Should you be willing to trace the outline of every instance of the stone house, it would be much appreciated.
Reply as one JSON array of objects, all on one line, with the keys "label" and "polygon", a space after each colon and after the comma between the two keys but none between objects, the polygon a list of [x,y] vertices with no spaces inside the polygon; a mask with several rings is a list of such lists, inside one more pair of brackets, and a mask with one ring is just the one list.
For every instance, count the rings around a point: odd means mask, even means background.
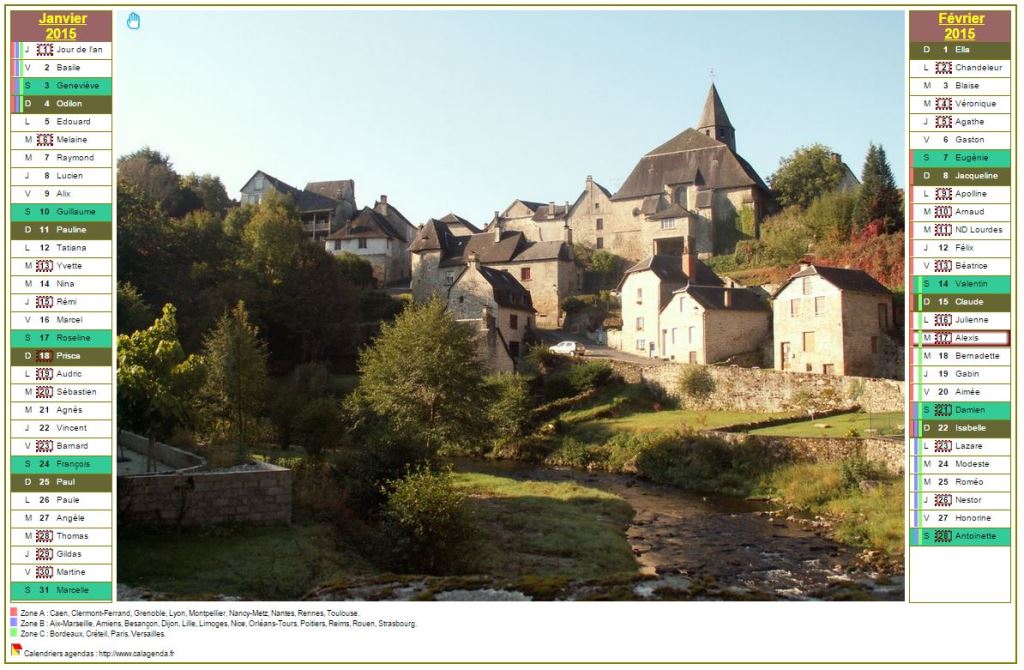
[{"label": "stone house", "polygon": [[268,192],[272,191],[292,198],[298,210],[304,231],[315,241],[322,241],[344,223],[350,220],[356,211],[353,180],[340,180],[316,182],[310,182],[301,190],[258,170],[254,174],[241,189],[240,203],[244,206],[258,204]]},{"label": "stone house", "polygon": [[774,206],[769,188],[752,167],[736,151],[736,135],[716,88],[712,84],[696,127],[687,129],[650,151],[641,158],[620,188],[613,194],[589,177],[582,193],[569,210],[568,221],[578,242],[634,261],[652,255],[680,255],[685,238],[693,236],[698,254],[715,254],[729,241],[722,233],[736,227],[738,214],[747,207],[753,211],[756,233],[761,220]]},{"label": "stone house", "polygon": [[520,230],[504,230],[504,222],[499,220],[486,232],[469,235],[454,235],[448,223],[432,218],[421,227],[410,247],[412,258],[412,278],[410,287],[415,301],[426,301],[433,295],[444,295],[466,265],[470,255],[475,255],[481,265],[508,272],[530,292],[532,305],[536,310],[535,324],[545,327],[557,327],[562,320],[561,303],[563,298],[577,293],[582,279],[581,269],[576,262],[571,243],[571,230],[563,228],[564,240],[532,241]]},{"label": "stone house", "polygon": [[689,284],[674,291],[671,300],[662,310],[659,322],[658,348],[665,359],[698,364],[709,364],[727,360],[744,353],[759,366],[761,362],[760,346],[771,336],[771,307],[755,293],[746,287],[725,285],[721,286],[702,286]]},{"label": "stone house", "polygon": [[418,230],[399,211],[388,203],[386,194],[381,196],[372,209],[364,207],[357,215],[328,236],[324,242],[326,250],[337,255],[347,252],[355,254],[371,263],[375,280],[383,286],[409,281],[411,273],[409,246]]},{"label": "stone house", "polygon": [[621,350],[653,357],[663,356],[662,328],[660,321],[662,313],[673,300],[676,291],[691,286],[723,287],[724,282],[697,257],[691,242],[683,256],[652,255],[631,267],[626,271],[618,287],[621,297],[622,326],[621,341]]},{"label": "stone house", "polygon": [[477,234],[483,232],[481,229],[462,217],[452,213],[450,213],[438,220],[446,224],[453,235],[460,236]]},{"label": "stone house", "polygon": [[515,370],[521,357],[525,352],[524,341],[533,329],[535,312],[531,300],[530,292],[519,283],[511,273],[481,264],[476,254],[470,251],[464,265],[451,285],[447,289],[447,308],[458,321],[469,324],[476,332],[481,360],[491,372],[510,372]]},{"label": "stone house", "polygon": [[893,309],[893,297],[890,291],[862,270],[835,268],[803,263],[801,269],[790,277],[774,294],[773,315],[775,368],[783,370],[841,375],[881,376],[886,368],[884,348],[890,331],[895,328]]},{"label": "stone house", "polygon": [[492,230],[500,224],[505,230],[523,232],[529,241],[563,241],[571,208],[569,204],[557,205],[553,202],[545,204],[517,199],[502,212],[497,212],[485,230]]}]

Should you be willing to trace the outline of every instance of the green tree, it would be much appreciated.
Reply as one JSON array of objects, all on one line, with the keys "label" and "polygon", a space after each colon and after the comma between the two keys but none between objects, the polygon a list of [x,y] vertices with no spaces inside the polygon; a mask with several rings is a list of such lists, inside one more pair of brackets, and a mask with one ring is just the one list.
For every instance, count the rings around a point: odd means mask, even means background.
[{"label": "green tree", "polygon": [[535,400],[528,380],[524,375],[516,373],[503,373],[486,377],[488,396],[486,412],[495,439],[499,441],[518,438],[526,434],[531,422],[531,413],[535,405]]},{"label": "green tree", "polygon": [[844,172],[842,163],[834,158],[834,154],[830,148],[821,144],[799,148],[790,155],[781,159],[778,169],[769,178],[770,185],[778,194],[779,202],[784,206],[793,206],[806,207],[818,197],[833,190],[839,185]]},{"label": "green tree", "polygon": [[444,303],[436,298],[427,303],[409,306],[391,323],[382,325],[381,332],[372,345],[360,353],[359,368],[362,375],[358,391],[360,398],[401,438],[422,440],[429,452],[434,452],[442,446],[473,447],[484,434],[483,415],[478,406],[483,390],[483,375],[472,330],[464,324],[458,323],[447,311]]},{"label": "green tree", "polygon": [[177,193],[180,188],[180,177],[174,169],[169,157],[148,147],[144,148],[118,158],[118,180],[130,184],[162,206],[166,205]]},{"label": "green tree", "polygon": [[600,278],[600,284],[599,289],[605,289],[614,287],[619,278],[619,262],[616,256],[605,250],[598,250],[593,253],[591,261],[592,269]]},{"label": "green tree", "polygon": [[291,198],[271,192],[263,198],[252,217],[243,228],[241,234],[253,264],[272,282],[279,282],[289,266],[294,263],[302,248],[307,242],[296,207]]},{"label": "green tree", "polygon": [[137,288],[129,282],[117,282],[117,334],[128,334],[144,328],[152,321],[150,306],[146,304]]},{"label": "green tree", "polygon": [[202,203],[203,210],[217,214],[222,214],[231,205],[231,201],[220,178],[209,174],[198,175],[194,172],[182,178],[181,183],[182,187],[190,190],[196,194]]},{"label": "green tree", "polygon": [[904,226],[902,200],[895,184],[895,180],[884,149],[872,143],[869,147],[862,172],[862,182],[853,215],[858,231],[873,221],[881,222],[883,231],[890,232],[902,230]]},{"label": "green tree", "polygon": [[239,460],[243,457],[251,445],[253,423],[263,404],[268,385],[266,344],[260,339],[258,329],[251,323],[243,302],[239,301],[233,310],[225,312],[205,341],[205,357],[208,365],[207,394],[225,414],[230,425]]},{"label": "green tree", "polygon": [[186,356],[178,339],[175,306],[168,304],[163,307],[162,315],[149,327],[129,335],[119,335],[117,346],[117,374],[118,422],[119,426],[153,438],[166,438],[177,428],[191,426],[194,419],[194,399],[203,379],[204,368],[202,359],[192,355]]}]

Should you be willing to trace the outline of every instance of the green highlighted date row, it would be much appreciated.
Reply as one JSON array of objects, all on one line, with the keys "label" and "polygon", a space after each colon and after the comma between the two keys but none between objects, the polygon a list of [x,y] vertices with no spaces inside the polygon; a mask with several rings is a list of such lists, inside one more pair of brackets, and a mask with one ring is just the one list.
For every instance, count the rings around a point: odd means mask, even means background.
[{"label": "green highlighted date row", "polygon": [[947,418],[962,419],[968,418],[995,421],[1009,421],[1011,417],[1011,404],[1007,402],[980,402],[962,403],[923,402],[915,404],[918,412],[918,418],[930,420]]},{"label": "green highlighted date row", "polygon": [[113,346],[113,334],[111,330],[81,330],[63,331],[41,330],[11,330],[11,347],[44,347],[51,346],[65,348],[86,348],[109,347]]},{"label": "green highlighted date row", "polygon": [[28,601],[111,601],[113,591],[111,582],[11,582],[10,587],[10,598],[11,602]]},{"label": "green highlighted date row", "polygon": [[921,528],[911,533],[911,545],[916,546],[969,546],[973,547],[986,546],[1011,546],[1011,528]]},{"label": "green highlighted date row", "polygon": [[944,277],[919,275],[914,278],[913,288],[915,294],[968,294],[972,295],[983,294],[1010,294],[1011,288],[1010,277],[1006,275],[988,276],[948,276]]},{"label": "green highlighted date row", "polygon": [[108,222],[112,221],[112,204],[82,204],[64,205],[42,204],[11,204],[10,218],[11,222],[40,222],[47,223],[101,221]]},{"label": "green highlighted date row", "polygon": [[65,95],[88,96],[104,95],[108,96],[112,94],[112,78],[16,78],[18,95]]},{"label": "green highlighted date row", "polygon": [[24,474],[104,474],[108,475],[112,473],[112,458],[108,456],[13,456],[10,460],[10,471],[13,475]]}]

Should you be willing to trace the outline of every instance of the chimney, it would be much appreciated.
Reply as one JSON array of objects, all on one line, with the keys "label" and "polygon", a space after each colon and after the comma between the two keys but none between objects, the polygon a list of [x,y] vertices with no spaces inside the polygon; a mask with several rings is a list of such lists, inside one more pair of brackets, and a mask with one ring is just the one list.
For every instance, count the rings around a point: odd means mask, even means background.
[{"label": "chimney", "polygon": [[587,175],[586,179],[586,183],[589,185],[592,184],[593,180],[592,175]]},{"label": "chimney", "polygon": [[496,217],[494,228],[494,242],[496,243],[501,241],[505,226],[503,221],[500,217]]},{"label": "chimney", "polygon": [[567,219],[563,227],[563,236],[564,240],[567,244],[572,245],[573,243],[573,237],[572,230],[568,223]]},{"label": "chimney", "polygon": [[467,258],[468,266],[470,270],[479,270],[479,262],[477,254],[471,251]]},{"label": "chimney", "polygon": [[682,260],[682,271],[686,276],[690,284],[694,283],[696,269],[697,257],[695,247],[695,242],[693,236],[686,236],[684,239],[684,246]]},{"label": "chimney", "polygon": [[383,215],[386,215],[388,207],[387,198],[385,194],[379,196],[379,200],[375,208],[377,212]]},{"label": "chimney", "polygon": [[549,207],[548,212],[548,216],[551,218],[555,218],[555,205],[554,201],[550,201],[548,207]]},{"label": "chimney", "polygon": [[727,288],[723,288],[723,303],[725,308],[728,309],[732,307],[733,303],[733,289]]},{"label": "chimney", "polygon": [[841,154],[833,152],[831,155],[831,157],[834,163],[840,163],[842,159],[841,158]]}]

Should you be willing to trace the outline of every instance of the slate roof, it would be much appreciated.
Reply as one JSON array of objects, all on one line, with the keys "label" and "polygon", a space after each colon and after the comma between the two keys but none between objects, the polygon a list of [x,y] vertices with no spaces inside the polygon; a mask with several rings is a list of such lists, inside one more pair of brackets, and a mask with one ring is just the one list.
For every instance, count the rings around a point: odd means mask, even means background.
[{"label": "slate roof", "polygon": [[672,204],[658,211],[648,214],[648,218],[652,219],[681,218],[692,216],[696,216],[696,214],[680,204]]},{"label": "slate roof", "polygon": [[776,290],[774,295],[779,295],[794,279],[817,275],[841,290],[891,296],[892,292],[863,270],[838,268],[814,265],[810,265],[794,274]]},{"label": "slate roof", "polygon": [[530,242],[521,231],[505,231],[497,242],[493,230],[471,235],[453,235],[445,222],[431,218],[419,231],[410,247],[410,252],[442,251],[440,266],[448,267],[465,264],[470,253],[475,253],[482,264],[486,264],[552,260],[572,260],[571,250],[568,244],[562,241]]},{"label": "slate roof", "polygon": [[554,205],[553,211],[550,204],[539,206],[531,220],[540,221],[564,218],[570,208],[566,205]]},{"label": "slate roof", "polygon": [[508,272],[480,265],[478,267],[481,274],[491,286],[494,299],[500,306],[529,311],[536,311],[533,307],[530,292],[526,289]]},{"label": "slate roof", "polygon": [[384,216],[365,206],[356,216],[326,238],[328,240],[339,240],[359,238],[383,238],[404,239]]},{"label": "slate roof", "polygon": [[654,255],[648,257],[629,268],[624,274],[620,287],[626,276],[630,274],[649,270],[654,272],[662,281],[672,281],[697,285],[714,286],[720,286],[724,285],[723,281],[709,268],[700,260],[695,261],[696,277],[691,279],[682,272],[682,256]]},{"label": "slate roof", "polygon": [[613,198],[617,200],[638,198],[663,193],[665,185],[697,183],[701,180],[711,189],[754,186],[767,192],[768,188],[753,168],[724,144],[690,128],[645,155],[637,164]]},{"label": "slate roof", "polygon": [[720,127],[733,127],[727,115],[723,104],[716,88],[713,83],[709,90],[707,98],[699,120],[697,126],[699,128],[709,127],[713,126]]},{"label": "slate roof", "polygon": [[311,182],[307,183],[304,190],[339,202],[345,200],[349,201],[354,203],[354,180],[340,180]]},{"label": "slate roof", "polygon": [[[313,182],[307,185],[307,189],[311,186],[315,186],[317,190],[301,190],[258,169],[254,176],[262,174],[266,182],[270,184],[275,190],[282,194],[291,196],[300,212],[324,211],[335,209],[339,204],[338,200],[328,196],[323,193],[331,188],[319,186],[321,185],[345,183],[346,182]],[[353,184],[352,180],[347,180],[349,184]]]},{"label": "slate roof", "polygon": [[480,228],[476,226],[467,220],[453,213],[450,213],[439,219],[439,221],[450,225],[459,225],[463,226],[474,233],[482,232]]},{"label": "slate roof", "polygon": [[381,202],[376,200],[373,210],[377,213],[385,217],[400,239],[408,242],[416,237],[417,229],[399,210],[389,203],[385,203],[385,212],[380,212]]},{"label": "slate roof", "polygon": [[[674,293],[685,293],[689,295],[706,309],[711,310],[762,311],[770,311],[771,307],[754,292],[746,288],[735,288],[700,286],[690,286],[677,290]],[[724,298],[726,291],[732,295],[732,306],[727,308],[724,303]]]}]

